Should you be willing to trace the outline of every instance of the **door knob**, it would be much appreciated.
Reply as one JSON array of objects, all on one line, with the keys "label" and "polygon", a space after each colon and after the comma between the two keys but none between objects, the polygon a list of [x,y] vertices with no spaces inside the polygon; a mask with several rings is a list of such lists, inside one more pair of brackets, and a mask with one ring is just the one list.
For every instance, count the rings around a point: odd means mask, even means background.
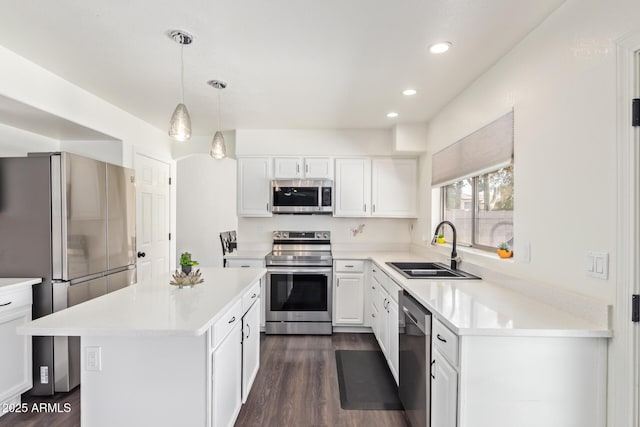
[{"label": "door knob", "polygon": [[140,258],[144,258],[146,255],[146,253],[141,251],[138,251],[137,253],[137,257]]}]

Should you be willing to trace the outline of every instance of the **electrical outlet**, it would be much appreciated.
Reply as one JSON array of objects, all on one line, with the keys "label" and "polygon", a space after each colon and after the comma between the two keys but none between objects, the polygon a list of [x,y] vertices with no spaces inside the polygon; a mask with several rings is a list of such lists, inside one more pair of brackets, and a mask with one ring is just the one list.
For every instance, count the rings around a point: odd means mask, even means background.
[{"label": "electrical outlet", "polygon": [[48,366],[40,366],[40,383],[43,384],[47,384],[49,383],[49,379]]},{"label": "electrical outlet", "polygon": [[86,371],[101,371],[101,347],[85,347],[85,367]]}]

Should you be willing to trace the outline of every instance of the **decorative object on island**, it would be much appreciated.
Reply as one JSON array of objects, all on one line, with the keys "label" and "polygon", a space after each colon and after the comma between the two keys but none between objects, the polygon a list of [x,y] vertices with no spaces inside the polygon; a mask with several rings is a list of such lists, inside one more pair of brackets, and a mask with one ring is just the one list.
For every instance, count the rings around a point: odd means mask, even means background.
[{"label": "decorative object on island", "polygon": [[441,232],[440,232],[437,237],[437,243],[440,244],[445,244],[446,242],[446,240],[443,233]]},{"label": "decorative object on island", "polygon": [[[171,285],[178,286],[179,290],[185,286],[193,287],[194,285],[199,284],[205,282],[199,269],[186,273],[183,271],[181,272],[177,270],[172,276],[172,280],[168,283]],[[188,268],[191,269],[191,267]]]},{"label": "decorative object on island", "polygon": [[510,245],[506,242],[502,242],[499,246],[497,252],[499,256],[499,257],[504,259],[509,258],[513,256],[513,252],[511,249]]},{"label": "decorative object on island", "polygon": [[188,111],[184,102],[184,73],[183,50],[184,45],[192,44],[193,36],[182,30],[174,30],[169,32],[169,35],[175,42],[180,44],[181,82],[181,101],[177,106],[172,115],[168,133],[170,137],[178,141],[188,141],[191,137],[191,120]]},{"label": "decorative object on island", "polygon": [[200,263],[198,261],[194,260],[191,259],[191,254],[188,252],[183,252],[181,255],[180,261],[181,269],[183,273],[188,274],[191,272],[193,266],[197,265]]},{"label": "decorative object on island", "polygon": [[218,90],[218,126],[211,143],[210,155],[215,159],[222,159],[226,157],[226,147],[223,135],[221,131],[221,111],[220,104],[221,91],[227,87],[227,83],[221,80],[211,80],[207,83]]}]

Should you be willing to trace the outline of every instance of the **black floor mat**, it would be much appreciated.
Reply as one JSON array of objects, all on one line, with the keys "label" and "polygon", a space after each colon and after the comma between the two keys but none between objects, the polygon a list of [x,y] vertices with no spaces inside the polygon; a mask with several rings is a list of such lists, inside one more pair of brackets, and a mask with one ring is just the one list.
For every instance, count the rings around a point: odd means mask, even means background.
[{"label": "black floor mat", "polygon": [[397,386],[382,352],[378,351],[343,350],[335,350],[341,405],[342,409],[353,410],[399,410],[404,409],[399,399]]}]

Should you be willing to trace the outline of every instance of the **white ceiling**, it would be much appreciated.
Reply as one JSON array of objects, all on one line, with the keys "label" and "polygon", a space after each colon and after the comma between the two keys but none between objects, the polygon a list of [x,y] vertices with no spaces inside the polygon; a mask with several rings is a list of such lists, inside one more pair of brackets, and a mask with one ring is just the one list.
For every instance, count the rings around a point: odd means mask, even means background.
[{"label": "white ceiling", "polygon": [[[226,129],[247,128],[385,128],[397,123],[424,122],[538,25],[565,0],[195,0],[187,1],[169,0],[0,0],[0,44],[163,130],[180,98],[179,71],[180,46],[167,36],[168,30],[183,29],[194,35],[194,44],[185,47],[185,102],[191,114],[195,136],[213,134],[217,125],[217,92],[205,83],[214,78],[228,81],[229,86],[222,94],[222,127]],[[454,44],[447,54],[436,56],[428,53],[428,44],[445,39]],[[405,98],[400,91],[409,87],[419,90],[417,95]],[[397,111],[400,116],[392,120],[386,117],[388,111]]]}]

